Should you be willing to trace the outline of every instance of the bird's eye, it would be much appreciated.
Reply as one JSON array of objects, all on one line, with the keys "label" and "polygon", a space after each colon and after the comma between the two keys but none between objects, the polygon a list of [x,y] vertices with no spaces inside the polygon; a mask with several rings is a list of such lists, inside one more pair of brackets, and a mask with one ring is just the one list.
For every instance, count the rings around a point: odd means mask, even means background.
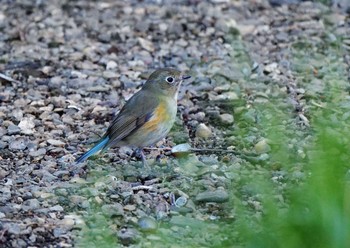
[{"label": "bird's eye", "polygon": [[170,76],[166,78],[166,81],[169,83],[173,83],[174,82],[174,78]]}]

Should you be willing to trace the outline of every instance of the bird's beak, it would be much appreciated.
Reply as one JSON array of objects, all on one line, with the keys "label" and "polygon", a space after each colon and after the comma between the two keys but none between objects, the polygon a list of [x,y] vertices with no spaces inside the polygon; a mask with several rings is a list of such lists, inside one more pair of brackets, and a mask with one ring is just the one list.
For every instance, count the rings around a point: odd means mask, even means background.
[{"label": "bird's beak", "polygon": [[191,78],[191,76],[187,75],[180,75],[179,79],[176,83],[176,86],[178,86],[185,80]]}]

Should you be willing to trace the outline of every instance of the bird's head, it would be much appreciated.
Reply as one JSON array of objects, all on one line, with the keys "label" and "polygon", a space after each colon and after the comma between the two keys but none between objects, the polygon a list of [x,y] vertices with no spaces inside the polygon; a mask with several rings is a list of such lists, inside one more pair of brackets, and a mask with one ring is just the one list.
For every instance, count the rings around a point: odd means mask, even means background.
[{"label": "bird's head", "polygon": [[157,70],[152,73],[146,82],[143,87],[144,89],[151,90],[158,93],[170,96],[176,96],[178,91],[179,87],[183,81],[184,80],[190,78],[190,76],[186,76],[179,71],[175,69],[169,68],[163,68]]}]

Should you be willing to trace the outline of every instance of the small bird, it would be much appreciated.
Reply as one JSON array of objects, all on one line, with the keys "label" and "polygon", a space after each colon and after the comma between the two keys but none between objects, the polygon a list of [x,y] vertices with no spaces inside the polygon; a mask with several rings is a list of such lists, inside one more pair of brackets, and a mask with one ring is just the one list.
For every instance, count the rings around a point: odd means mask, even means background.
[{"label": "small bird", "polygon": [[169,68],[157,69],[152,73],[142,88],[129,99],[118,114],[114,119],[103,136],[94,147],[77,159],[76,163],[83,162],[91,156],[99,151],[103,151],[111,147],[129,146],[137,149],[140,153],[144,165],[146,165],[145,158],[142,149],[147,146],[153,145],[165,137],[173,126],[176,117],[177,109],[177,99],[179,87],[184,80],[190,78],[190,76],[186,76],[176,69]]}]

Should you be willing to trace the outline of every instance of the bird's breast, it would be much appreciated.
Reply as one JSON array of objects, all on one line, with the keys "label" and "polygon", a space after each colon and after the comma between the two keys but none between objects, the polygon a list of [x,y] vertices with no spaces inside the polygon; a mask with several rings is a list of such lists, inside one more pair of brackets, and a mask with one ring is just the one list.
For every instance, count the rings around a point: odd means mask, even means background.
[{"label": "bird's breast", "polygon": [[146,122],[130,137],[128,137],[128,143],[139,147],[143,147],[155,144],[166,136],[172,127],[175,120],[177,110],[177,106],[176,101],[161,101],[158,105],[154,110],[151,118]]},{"label": "bird's breast", "polygon": [[166,127],[170,125],[170,129],[176,117],[177,107],[176,102],[170,101],[171,102],[165,101],[160,101],[159,105],[157,106],[153,112],[152,116],[143,126],[144,129],[150,131],[156,131],[156,129],[160,126],[164,126]]}]

